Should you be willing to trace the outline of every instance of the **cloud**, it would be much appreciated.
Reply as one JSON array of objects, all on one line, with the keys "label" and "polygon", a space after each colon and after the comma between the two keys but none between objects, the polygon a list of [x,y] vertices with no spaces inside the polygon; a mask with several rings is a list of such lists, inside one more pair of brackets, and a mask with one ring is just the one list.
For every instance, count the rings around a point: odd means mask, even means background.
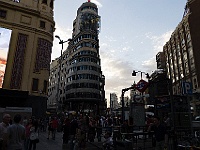
[{"label": "cloud", "polygon": [[[72,29],[68,27],[61,27],[58,23],[56,26],[56,31],[55,29],[54,35],[58,35],[61,39],[61,40],[65,41],[72,37]],[[60,57],[61,53],[62,45],[60,44],[59,43],[59,39],[58,39],[54,37],[52,52],[51,59],[52,57],[52,60],[58,57]],[[66,51],[67,46],[68,46],[67,42],[63,44],[63,52],[65,49]]]},{"label": "cloud", "polygon": [[142,62],[142,66],[147,70],[146,72],[150,73],[155,70],[156,70],[156,65],[157,67],[156,60],[156,55],[158,52],[162,52],[163,51],[163,47],[165,44],[170,38],[173,31],[168,31],[159,36],[153,35],[151,33],[147,33],[146,36],[146,38],[150,39],[153,46],[153,57],[152,57],[149,59]]},{"label": "cloud", "polygon": [[168,31],[159,36],[153,35],[150,34],[152,33],[148,33],[146,34],[146,38],[149,38],[152,42],[154,49],[154,53],[157,54],[157,52],[163,51],[163,47],[165,44],[170,38],[173,31]]},{"label": "cloud", "polygon": [[9,46],[9,42],[5,42],[1,44],[0,43],[0,48],[4,49],[5,47],[7,49]]},{"label": "cloud", "polygon": [[122,51],[130,51],[131,49],[131,47],[129,46],[125,47],[124,48],[123,46]]},{"label": "cloud", "polygon": [[157,66],[156,62],[155,57],[153,57],[148,60],[142,62],[142,65],[144,69],[145,70],[147,71],[145,72],[151,74],[152,72],[152,71],[156,70],[156,66]]},{"label": "cloud", "polygon": [[110,36],[105,36],[106,41],[109,42],[116,42],[117,41],[114,37]]},{"label": "cloud", "polygon": [[[132,74],[132,70],[134,66],[132,62],[127,60],[128,61],[124,61],[114,56],[116,56],[117,55],[112,55],[108,49],[111,47],[103,47],[106,49],[102,49],[101,54],[100,53],[102,63],[101,66],[103,73],[105,76],[105,87],[106,97],[109,103],[109,97],[110,93],[116,93],[118,97],[118,101],[121,95],[121,90],[125,88],[129,87],[133,84],[134,80],[136,81],[140,80],[136,77],[133,77]],[[130,92],[128,92],[127,91],[126,96],[130,96]],[[106,45],[105,43],[104,45]]]}]

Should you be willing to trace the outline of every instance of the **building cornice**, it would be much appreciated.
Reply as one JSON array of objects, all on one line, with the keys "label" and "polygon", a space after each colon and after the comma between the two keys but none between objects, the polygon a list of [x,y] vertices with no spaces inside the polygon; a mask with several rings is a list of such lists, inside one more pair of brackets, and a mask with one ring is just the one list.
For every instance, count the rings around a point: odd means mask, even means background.
[{"label": "building cornice", "polygon": [[1,7],[2,5],[2,8],[6,9],[10,9],[14,11],[17,11],[27,14],[34,16],[39,17],[42,19],[47,20],[53,24],[55,25],[55,23],[53,17],[48,17],[50,16],[45,15],[39,11],[35,9],[32,9],[28,7],[24,7],[11,4],[5,2],[1,2],[0,5]]}]

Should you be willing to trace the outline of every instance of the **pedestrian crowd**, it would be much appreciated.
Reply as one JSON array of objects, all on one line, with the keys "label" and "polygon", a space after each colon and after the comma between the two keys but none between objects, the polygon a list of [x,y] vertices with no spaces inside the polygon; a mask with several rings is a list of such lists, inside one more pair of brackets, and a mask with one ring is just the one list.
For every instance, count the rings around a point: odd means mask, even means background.
[{"label": "pedestrian crowd", "polygon": [[[124,122],[118,117],[90,116],[86,114],[70,114],[58,118],[57,116],[52,116],[45,118],[41,118],[37,119],[34,117],[27,118],[27,117],[22,118],[22,116],[18,114],[15,115],[12,120],[10,114],[4,114],[2,123],[0,123],[0,150],[36,150],[37,144],[39,141],[39,132],[47,132],[47,139],[50,140],[50,139],[55,140],[56,138],[56,132],[63,132],[63,145],[68,145],[70,150],[82,150],[86,149],[86,142],[94,142],[95,137],[101,143],[103,136],[104,138],[103,146],[113,145],[113,137],[112,139],[113,131],[113,127],[120,127],[121,132],[129,133],[132,129],[129,120],[124,120]],[[146,131],[154,131],[157,145],[156,147],[162,147],[160,148],[166,147],[167,141],[165,124],[161,123],[159,117],[152,117],[148,116],[146,123],[147,126]],[[126,140],[131,137],[125,136]]]},{"label": "pedestrian crowd", "polygon": [[[0,123],[0,150],[36,150],[37,144],[39,141],[39,132],[47,132],[47,139],[50,140],[50,139],[55,140],[56,138],[56,132],[63,132],[63,144],[69,144],[69,149],[72,150],[86,149],[86,142],[94,142],[96,136],[100,143],[102,136],[102,127],[108,127],[108,131],[113,124],[112,118],[107,118],[98,116],[94,117],[90,117],[86,114],[84,115],[80,114],[78,115],[70,114],[64,117],[57,118],[56,116],[51,116],[44,119],[37,119],[34,117],[27,118],[26,115],[23,119],[19,113],[15,115],[12,120],[10,114],[4,114],[2,123]],[[106,139],[108,134],[107,133],[105,137]],[[110,134],[112,132],[109,132],[109,136]]]},{"label": "pedestrian crowd", "polygon": [[90,116],[86,114],[80,114],[76,115],[70,114],[65,117],[63,124],[63,144],[65,145],[69,144],[69,150],[84,150],[86,147],[86,142],[94,142],[96,138],[100,143],[102,140],[102,136],[103,138],[103,139],[107,146],[108,143],[113,144],[113,141],[111,136],[112,134],[112,127],[121,124],[121,120],[117,120],[112,118],[108,116],[107,117],[101,116]]},{"label": "pedestrian crowd", "polygon": [[11,118],[11,115],[9,114],[4,114],[2,119],[3,119],[2,123],[0,123],[0,150],[36,150],[36,145],[39,141],[38,134],[39,136],[39,128],[43,131],[45,131],[45,127],[43,125],[42,120],[32,117],[27,119],[26,117],[22,118],[23,117],[19,114],[17,114],[13,117],[13,121]]}]

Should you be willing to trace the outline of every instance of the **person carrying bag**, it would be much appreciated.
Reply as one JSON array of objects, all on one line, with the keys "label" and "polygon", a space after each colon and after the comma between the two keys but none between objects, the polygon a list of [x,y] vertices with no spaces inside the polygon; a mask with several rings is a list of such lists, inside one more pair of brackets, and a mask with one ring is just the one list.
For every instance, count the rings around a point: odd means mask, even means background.
[{"label": "person carrying bag", "polygon": [[38,132],[38,126],[37,121],[34,121],[34,122],[31,128],[30,129],[30,135],[29,139],[30,137],[29,149],[27,150],[31,150],[33,146],[33,150],[36,150],[36,144],[39,143]]}]

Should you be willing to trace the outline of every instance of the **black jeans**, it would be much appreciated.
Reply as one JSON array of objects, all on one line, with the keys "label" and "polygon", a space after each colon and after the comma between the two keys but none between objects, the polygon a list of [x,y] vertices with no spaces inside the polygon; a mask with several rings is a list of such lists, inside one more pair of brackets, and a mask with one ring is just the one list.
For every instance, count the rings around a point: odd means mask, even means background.
[{"label": "black jeans", "polygon": [[0,150],[4,149],[3,148],[3,140],[0,140]]},{"label": "black jeans", "polygon": [[29,150],[31,150],[32,149],[32,145],[33,146],[33,150],[36,150],[36,144],[35,140],[30,140],[29,145]]}]

